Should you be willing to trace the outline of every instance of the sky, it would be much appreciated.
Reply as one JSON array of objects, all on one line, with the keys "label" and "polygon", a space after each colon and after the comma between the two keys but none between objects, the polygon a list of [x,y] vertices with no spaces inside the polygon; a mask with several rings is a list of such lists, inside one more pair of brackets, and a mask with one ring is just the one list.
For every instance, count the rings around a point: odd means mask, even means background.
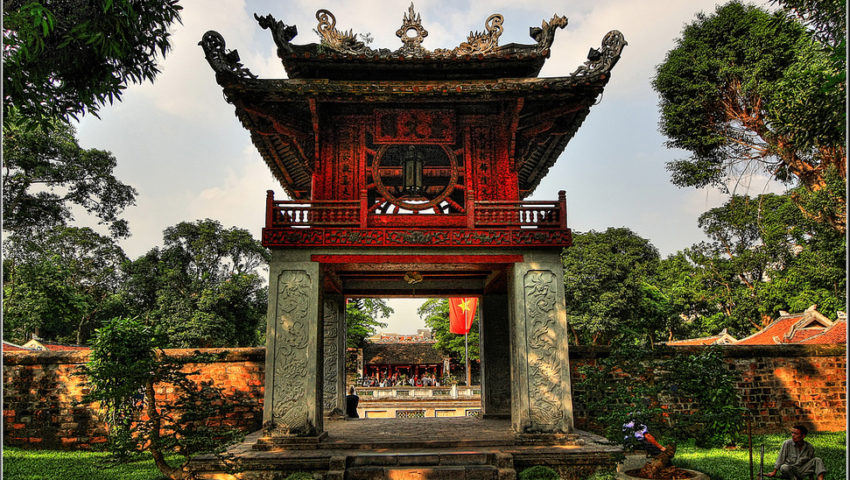
[{"label": "sky", "polygon": [[[182,0],[182,23],[172,27],[172,50],[160,64],[161,72],[154,83],[128,86],[121,102],[102,108],[98,118],[87,114],[77,125],[81,146],[109,150],[117,159],[116,177],[138,189],[136,204],[124,212],[133,236],[121,242],[128,256],[134,259],[162,243],[162,230],[180,222],[207,218],[248,230],[259,240],[264,217],[265,190],[274,190],[277,199],[286,197],[235,116],[233,107],[227,104],[198,43],[208,29],[221,33],[229,50],[238,50],[242,63],[262,79],[287,78],[270,33],[258,26],[252,14],[271,15],[299,29],[293,44],[317,43],[315,11],[324,7],[336,16],[336,29],[372,35],[371,47],[397,49],[402,44],[395,35],[410,4],[409,0],[348,0],[296,1]],[[448,1],[418,0],[414,6],[429,34],[422,45],[428,49],[453,48],[465,40],[470,31],[483,31],[486,18],[495,12],[504,15],[504,30],[499,43],[534,43],[527,30],[556,14],[568,17],[568,26],[558,32],[540,77],[567,76],[585,61],[589,48],[598,48],[607,31],[620,30],[628,42],[602,97],[530,200],[555,200],[560,189],[567,192],[568,226],[575,232],[603,231],[609,227],[626,227],[652,242],[664,257],[705,239],[696,222],[700,214],[723,203],[728,196],[717,190],[674,187],[664,163],[688,156],[685,152],[667,148],[658,128],[658,95],[650,88],[654,72],[687,24],[693,21],[697,12],[713,13],[717,2],[698,0],[590,0],[521,2],[498,0]],[[390,305],[396,309],[385,331],[410,334],[423,327],[414,310],[423,300],[391,300]],[[769,191],[781,191],[781,187],[759,176],[734,185],[735,193],[755,195]]]}]

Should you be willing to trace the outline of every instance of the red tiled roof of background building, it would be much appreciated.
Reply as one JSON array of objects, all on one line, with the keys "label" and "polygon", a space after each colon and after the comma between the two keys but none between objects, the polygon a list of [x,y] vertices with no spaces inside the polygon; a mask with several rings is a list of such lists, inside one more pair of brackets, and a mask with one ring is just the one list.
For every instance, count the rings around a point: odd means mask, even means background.
[{"label": "red tiled roof of background building", "polygon": [[713,345],[714,344],[732,344],[736,343],[736,339],[727,333],[726,328],[717,335],[706,337],[669,341],[665,345],[680,346]]},{"label": "red tiled roof of background building", "polygon": [[763,329],[737,342],[738,345],[768,345],[801,343],[806,340],[820,335],[833,325],[833,322],[816,310],[816,304],[800,314],[784,314],[775,320]]},{"label": "red tiled roof of background building", "polygon": [[28,350],[67,351],[74,351],[89,350],[89,347],[81,345],[77,345],[63,344],[54,342],[50,342],[34,338],[23,345],[23,348]]},{"label": "red tiled roof of background building", "polygon": [[773,345],[778,343],[773,338],[781,338],[798,322],[802,319],[802,314],[792,316],[780,317],[763,329],[745,338],[738,341],[736,345]]},{"label": "red tiled roof of background building", "polygon": [[847,326],[846,319],[839,319],[821,333],[817,335],[808,338],[800,342],[802,344],[846,344],[847,340]]},{"label": "red tiled roof of background building", "polygon": [[91,349],[89,347],[77,345],[68,345],[48,343],[45,345],[49,351],[70,351],[87,350]]},{"label": "red tiled roof of background building", "polygon": [[29,349],[26,349],[18,345],[10,343],[10,342],[3,341],[3,346],[2,344],[3,351],[26,351]]}]

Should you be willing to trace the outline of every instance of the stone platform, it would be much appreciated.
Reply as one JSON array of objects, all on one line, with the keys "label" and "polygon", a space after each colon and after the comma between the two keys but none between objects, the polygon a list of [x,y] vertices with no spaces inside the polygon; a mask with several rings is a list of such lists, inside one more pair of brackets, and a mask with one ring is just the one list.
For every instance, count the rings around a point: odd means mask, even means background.
[{"label": "stone platform", "polygon": [[325,420],[326,436],[314,443],[283,444],[262,437],[260,431],[250,435],[243,442],[227,450],[229,468],[217,457],[210,455],[198,456],[192,463],[203,479],[282,480],[295,471],[311,472],[317,478],[329,480],[428,479],[513,480],[522,469],[535,465],[547,465],[557,470],[564,479],[576,480],[586,478],[599,468],[613,470],[622,451],[618,446],[608,445],[603,437],[579,431],[572,434],[555,436],[514,434],[508,420],[457,417],[443,418]]}]

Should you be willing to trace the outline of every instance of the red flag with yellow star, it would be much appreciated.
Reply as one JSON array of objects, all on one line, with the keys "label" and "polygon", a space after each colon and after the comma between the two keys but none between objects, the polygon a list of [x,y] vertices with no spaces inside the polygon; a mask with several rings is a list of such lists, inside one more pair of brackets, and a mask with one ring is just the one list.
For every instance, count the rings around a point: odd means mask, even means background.
[{"label": "red flag with yellow star", "polygon": [[478,301],[477,297],[465,297],[463,298],[449,298],[450,333],[459,334],[467,334],[471,328],[474,319]]}]

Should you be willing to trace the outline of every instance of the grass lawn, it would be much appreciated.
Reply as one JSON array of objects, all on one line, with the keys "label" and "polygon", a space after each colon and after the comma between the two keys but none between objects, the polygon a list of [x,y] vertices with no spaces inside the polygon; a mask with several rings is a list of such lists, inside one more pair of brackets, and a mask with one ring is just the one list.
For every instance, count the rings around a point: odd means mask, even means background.
[{"label": "grass lawn", "polygon": [[[673,463],[680,467],[694,469],[708,474],[712,480],[749,480],[749,453],[745,436],[741,441],[745,444],[734,450],[724,449],[701,449],[691,445],[680,445]],[[806,438],[814,447],[816,455],[824,461],[827,471],[825,480],[845,480],[846,476],[846,432],[831,432],[829,433],[811,433]],[[768,473],[772,471],[782,442],[791,436],[784,434],[760,435],[753,437],[753,451],[754,475],[758,476],[760,456],[760,445],[765,444],[764,472]]]},{"label": "grass lawn", "polygon": [[3,447],[3,479],[12,480],[102,480],[109,479],[132,480],[160,480],[165,478],[159,472],[149,454],[142,455],[139,460],[124,464],[117,464],[110,462],[108,452],[37,450],[27,450],[10,447]]}]

